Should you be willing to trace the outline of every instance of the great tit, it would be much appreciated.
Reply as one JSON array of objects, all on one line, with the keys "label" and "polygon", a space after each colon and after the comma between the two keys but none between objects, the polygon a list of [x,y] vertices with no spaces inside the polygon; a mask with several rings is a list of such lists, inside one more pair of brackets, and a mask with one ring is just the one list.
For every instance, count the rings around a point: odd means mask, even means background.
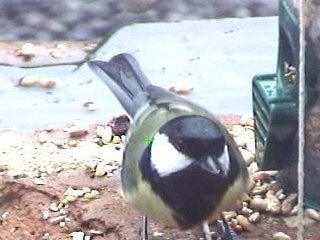
[{"label": "great tit", "polygon": [[210,222],[220,217],[220,213],[236,201],[247,190],[248,182],[248,174],[244,160],[235,143],[225,128],[212,114],[196,104],[162,88],[152,85],[142,71],[137,61],[132,55],[124,53],[115,56],[108,62],[96,60],[92,60],[88,63],[90,67],[112,91],[133,120],[126,137],[121,174],[122,186],[125,199],[142,213],[166,224],[186,229],[206,221]]}]

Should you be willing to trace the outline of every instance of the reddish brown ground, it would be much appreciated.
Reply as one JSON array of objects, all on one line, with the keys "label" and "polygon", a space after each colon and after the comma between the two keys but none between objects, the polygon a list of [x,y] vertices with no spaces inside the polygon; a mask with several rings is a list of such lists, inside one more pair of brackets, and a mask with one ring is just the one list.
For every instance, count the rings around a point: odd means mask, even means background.
[{"label": "reddish brown ground", "polygon": [[[30,178],[9,179],[4,176],[0,177],[0,214],[6,211],[10,214],[4,219],[0,216],[0,240],[32,240],[43,239],[43,233],[49,233],[50,237],[45,239],[56,240],[70,239],[69,233],[75,231],[81,231],[89,235],[89,230],[92,229],[103,232],[103,235],[93,237],[92,240],[97,240],[138,239],[138,233],[142,219],[140,215],[124,202],[120,194],[119,171],[112,177],[92,178],[83,170],[67,170],[54,175],[48,176],[46,185],[36,185]],[[98,199],[89,201],[80,198],[76,201],[69,204],[68,213],[71,221],[67,223],[65,227],[61,227],[42,218],[41,211],[47,210],[50,203],[59,201],[68,187],[79,188],[84,187],[88,187],[99,190],[101,195]],[[291,239],[296,239],[296,229],[287,227],[282,217],[272,217],[268,215],[264,215],[261,222],[257,224],[251,232],[244,232],[240,234],[240,239],[247,239],[252,240],[263,239],[267,240],[272,238],[272,234],[279,231],[285,232],[293,238]],[[176,229],[169,229],[157,224],[150,223],[150,239],[156,240],[163,239],[180,240],[198,239],[202,237],[202,233],[200,228],[187,231],[180,231]],[[320,240],[320,222],[311,226],[308,226],[306,230],[305,239],[312,240]],[[231,117],[227,122],[230,123],[237,122],[239,119]],[[162,233],[162,236],[154,236],[155,232]],[[51,217],[56,213],[50,213]]]},{"label": "reddish brown ground", "polygon": [[[0,209],[1,213],[8,210],[9,214],[5,219],[0,221],[1,240],[31,240],[42,239],[43,234],[47,231],[50,235],[49,240],[68,239],[68,232],[77,231],[87,232],[91,229],[98,230],[104,232],[104,236],[96,236],[92,239],[99,240],[126,239],[138,239],[138,232],[141,222],[141,216],[130,207],[126,205],[119,193],[119,178],[116,176],[109,178],[91,178],[86,173],[75,170],[63,172],[58,175],[48,177],[47,185],[36,185],[29,179],[10,180],[5,178],[1,178],[0,188],[1,192],[0,199]],[[48,209],[49,203],[58,201],[68,186],[76,188],[85,186],[97,189],[101,192],[100,198],[92,201],[85,201],[80,199],[75,202],[69,204],[69,215],[72,221],[64,228],[49,222],[42,219],[41,211]],[[271,239],[272,233],[279,231],[283,231],[290,235],[295,239],[295,229],[287,227],[281,218],[264,216],[261,223],[257,224],[255,228],[252,232],[245,232],[240,235],[242,239]],[[159,225],[151,223],[150,234],[150,239],[198,239],[202,236],[199,228],[191,231],[182,231],[165,228]],[[306,239],[313,240],[320,239],[320,223],[307,228]],[[153,236],[153,232],[159,232],[164,234],[161,236]]]}]

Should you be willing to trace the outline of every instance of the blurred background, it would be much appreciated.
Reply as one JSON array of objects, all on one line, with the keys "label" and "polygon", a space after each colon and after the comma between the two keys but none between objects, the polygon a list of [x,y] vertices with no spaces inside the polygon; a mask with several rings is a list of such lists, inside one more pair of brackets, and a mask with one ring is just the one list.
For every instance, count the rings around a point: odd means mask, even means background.
[{"label": "blurred background", "polygon": [[0,41],[27,40],[91,40],[101,38],[114,27],[129,23],[144,22],[173,22],[185,20],[210,19],[232,17],[237,17],[241,18],[245,17],[268,16],[277,15],[277,0],[170,0],[68,0],[64,1],[60,0],[0,0]]}]

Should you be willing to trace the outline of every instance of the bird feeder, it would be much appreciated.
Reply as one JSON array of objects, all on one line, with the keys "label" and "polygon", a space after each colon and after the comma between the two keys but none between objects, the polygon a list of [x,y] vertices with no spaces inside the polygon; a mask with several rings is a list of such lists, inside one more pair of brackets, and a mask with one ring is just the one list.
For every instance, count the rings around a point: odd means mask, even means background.
[{"label": "bird feeder", "polygon": [[[299,23],[297,7],[295,2],[291,0],[281,0],[279,3],[279,40],[278,59],[276,73],[262,75],[258,75],[253,78],[253,108],[255,120],[256,138],[256,150],[258,162],[262,169],[275,169],[280,170],[281,181],[286,191],[296,191],[298,179],[297,174],[298,150],[298,108],[299,74],[297,70],[299,67]],[[320,97],[319,92],[320,60],[320,4],[315,1],[309,1],[306,5],[305,11],[306,47],[305,78],[305,91],[306,95],[305,102],[305,164],[304,168],[305,176],[305,204],[320,209]]]}]

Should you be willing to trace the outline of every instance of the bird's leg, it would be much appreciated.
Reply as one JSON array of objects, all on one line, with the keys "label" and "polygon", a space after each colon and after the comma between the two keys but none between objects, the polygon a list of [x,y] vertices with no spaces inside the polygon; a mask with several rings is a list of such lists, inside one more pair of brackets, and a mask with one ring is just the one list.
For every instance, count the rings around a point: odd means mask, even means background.
[{"label": "bird's leg", "polygon": [[143,218],[142,226],[140,230],[140,239],[143,240],[148,240],[148,219],[146,215],[144,215]]},{"label": "bird's leg", "polygon": [[225,216],[222,216],[222,220],[218,220],[217,223],[217,225],[218,231],[221,236],[221,240],[239,240],[239,238],[238,236],[232,228],[228,223],[224,217]]},{"label": "bird's leg", "polygon": [[202,224],[202,228],[204,233],[205,240],[212,240],[212,233],[211,233],[208,221],[204,221]]}]

